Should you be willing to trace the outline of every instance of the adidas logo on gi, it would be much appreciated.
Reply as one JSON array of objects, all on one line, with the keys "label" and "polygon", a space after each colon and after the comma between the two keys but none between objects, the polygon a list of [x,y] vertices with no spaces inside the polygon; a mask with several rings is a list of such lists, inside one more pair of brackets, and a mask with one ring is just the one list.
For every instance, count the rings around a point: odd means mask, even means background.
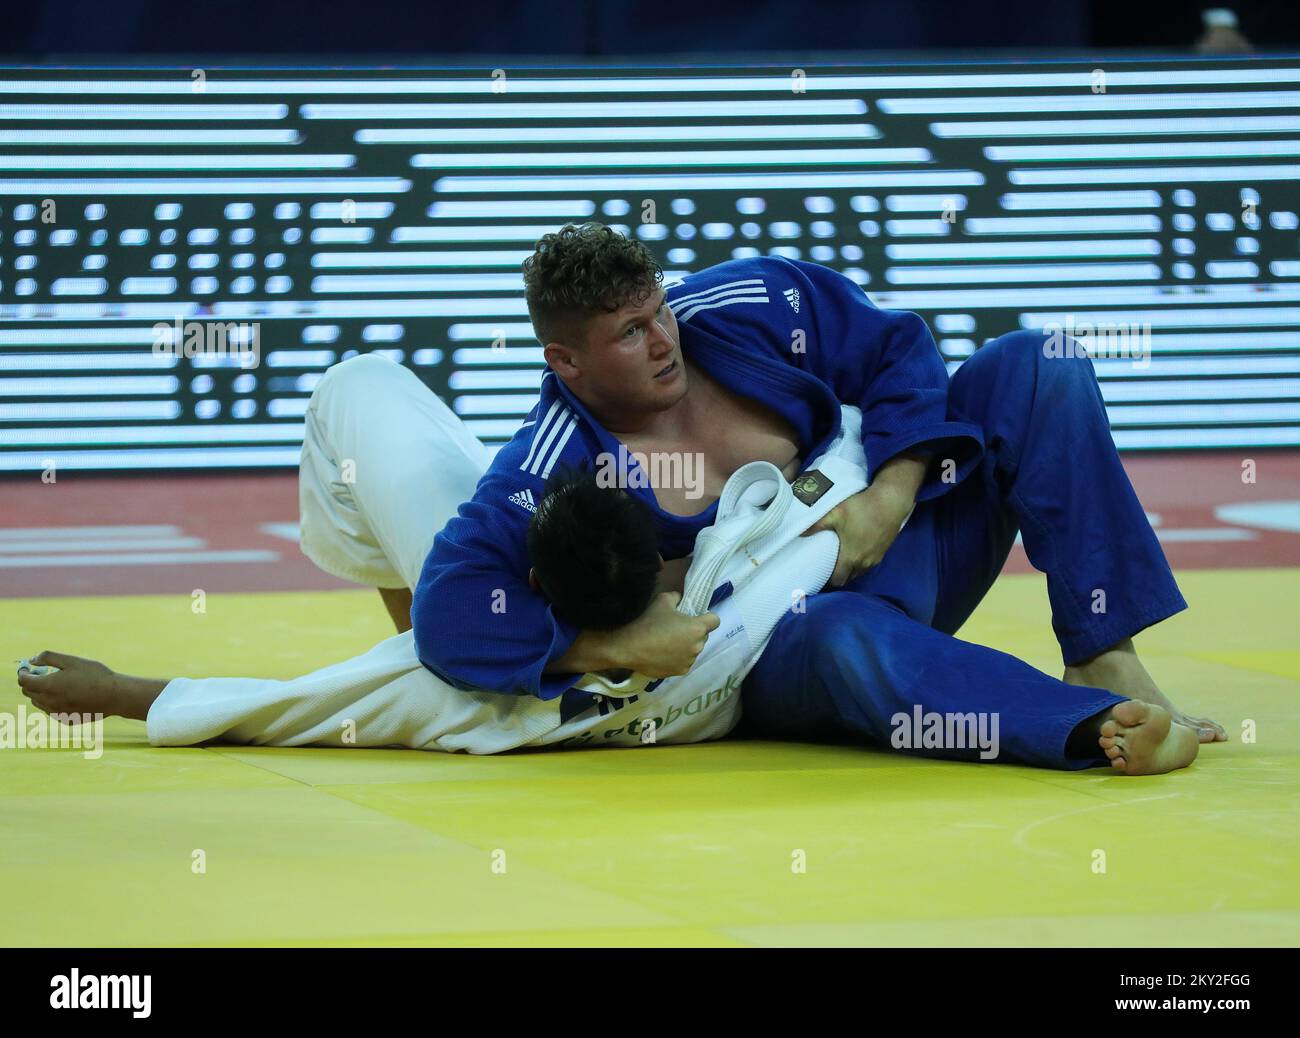
[{"label": "adidas logo on gi", "polygon": [[784,290],[783,294],[795,313],[798,313],[800,308],[800,295],[797,289],[791,288]]},{"label": "adidas logo on gi", "polygon": [[509,500],[531,512],[536,514],[537,508],[534,498],[530,489],[526,488],[523,490],[515,493],[509,496]]}]

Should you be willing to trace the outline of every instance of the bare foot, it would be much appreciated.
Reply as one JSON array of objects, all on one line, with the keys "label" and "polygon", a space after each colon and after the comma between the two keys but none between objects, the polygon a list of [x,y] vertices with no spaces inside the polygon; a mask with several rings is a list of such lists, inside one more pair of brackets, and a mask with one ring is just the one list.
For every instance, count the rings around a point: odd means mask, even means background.
[{"label": "bare foot", "polygon": [[1162,707],[1135,700],[1116,703],[1100,726],[1098,742],[1114,768],[1125,775],[1147,775],[1164,773],[1188,766],[1197,756],[1199,745],[1195,732],[1189,728],[1172,722],[1169,712]]},{"label": "bare foot", "polygon": [[1126,639],[1110,649],[1083,663],[1065,668],[1063,679],[1066,683],[1101,688],[1160,707],[1167,711],[1174,722],[1192,729],[1200,742],[1227,741],[1226,730],[1216,722],[1207,718],[1189,716],[1177,708],[1159,689],[1137,655],[1131,639]]},{"label": "bare foot", "polygon": [[146,720],[149,708],[167,684],[165,680],[141,678],[115,673],[100,662],[46,650],[31,659],[32,664],[52,666],[59,669],[49,674],[38,676],[26,670],[19,670],[18,682],[24,693],[38,708],[51,715],[72,713],[114,715],[140,720]]}]

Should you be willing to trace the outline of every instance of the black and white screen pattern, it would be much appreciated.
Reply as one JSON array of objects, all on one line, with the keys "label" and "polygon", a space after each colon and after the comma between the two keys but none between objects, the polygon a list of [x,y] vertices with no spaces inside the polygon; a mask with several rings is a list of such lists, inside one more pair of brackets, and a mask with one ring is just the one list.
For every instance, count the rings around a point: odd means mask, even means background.
[{"label": "black and white screen pattern", "polygon": [[1140,328],[1144,356],[1094,354],[1115,437],[1121,449],[1300,446],[1300,59],[1190,60],[1087,63],[452,69],[0,69],[0,471],[274,467],[296,465],[307,399],[326,367],[357,352],[381,352],[413,368],[490,447],[508,440],[533,402],[544,365],[523,304],[520,265],[539,236],[572,221],[599,220],[643,239],[671,278],[733,257],[774,254],[821,263],[851,276],[878,305],[922,314],[952,369],[987,340],[1017,328]]}]

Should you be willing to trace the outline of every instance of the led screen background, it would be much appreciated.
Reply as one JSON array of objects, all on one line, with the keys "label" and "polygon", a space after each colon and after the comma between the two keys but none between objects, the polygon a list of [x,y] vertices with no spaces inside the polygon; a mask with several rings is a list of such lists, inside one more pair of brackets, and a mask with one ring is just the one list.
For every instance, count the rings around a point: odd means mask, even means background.
[{"label": "led screen background", "polygon": [[[1095,361],[1121,449],[1300,446],[1300,59],[893,65],[452,69],[0,69],[0,471],[294,466],[308,397],[326,366],[356,352],[381,351],[413,368],[491,446],[507,440],[533,402],[543,366],[524,308],[519,265],[541,233],[595,218],[643,238],[671,277],[742,255],[775,254],[827,264],[857,281],[878,305],[921,313],[952,368],[987,340],[1012,329],[1088,323],[1149,327],[1149,365],[1117,357]],[[257,327],[259,365],[245,370],[237,356],[155,352],[157,323]]]}]

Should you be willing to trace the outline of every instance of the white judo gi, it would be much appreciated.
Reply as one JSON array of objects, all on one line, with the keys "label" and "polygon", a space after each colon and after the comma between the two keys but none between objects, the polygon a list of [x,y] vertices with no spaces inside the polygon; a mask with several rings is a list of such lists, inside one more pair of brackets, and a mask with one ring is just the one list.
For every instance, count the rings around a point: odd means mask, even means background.
[{"label": "white judo gi", "polygon": [[[585,674],[577,685],[598,695],[594,707],[562,723],[560,701],[458,689],[439,679],[418,661],[411,631],[387,639],[360,656],[289,681],[248,678],[173,679],[156,700],[146,717],[149,742],[158,746],[190,745],[211,740],[257,745],[396,746],[430,750],[494,753],[525,747],[683,743],[722,738],[740,718],[740,683],[758,658],[779,618],[826,585],[835,565],[839,540],[830,532],[799,536],[834,507],[868,485],[858,408],[845,406],[841,435],[822,456],[806,467],[825,477],[799,494],[769,462],[750,463],[733,474],[724,488],[714,524],[699,533],[679,609],[694,616],[706,611],[716,589],[730,582],[732,593],[712,609],[721,621],[688,674],[653,682],[637,674],[618,682],[600,674]],[[489,460],[486,450],[452,411],[409,370],[383,358],[363,355],[329,369],[308,405],[300,478],[302,551],[328,573],[376,587],[414,587],[435,535],[473,491]]]}]

